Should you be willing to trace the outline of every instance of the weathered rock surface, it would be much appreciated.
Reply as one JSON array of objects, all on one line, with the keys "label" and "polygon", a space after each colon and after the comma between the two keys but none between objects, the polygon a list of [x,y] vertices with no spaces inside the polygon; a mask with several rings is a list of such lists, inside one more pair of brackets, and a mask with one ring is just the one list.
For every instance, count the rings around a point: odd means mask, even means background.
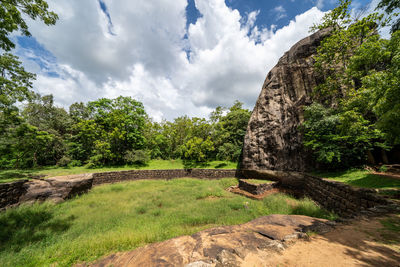
[{"label": "weathered rock surface", "polygon": [[149,245],[145,247],[134,250],[130,252],[114,254],[92,264],[91,266],[174,266],[199,267],[226,266],[242,266],[246,261],[247,257],[263,259],[269,257],[273,253],[279,252],[284,250],[295,240],[306,236],[305,231],[325,232],[332,229],[331,223],[325,220],[305,216],[295,215],[269,215],[254,220],[248,223],[240,225],[219,227],[202,231],[191,236],[182,236],[162,242]]},{"label": "weathered rock surface", "polygon": [[244,142],[242,164],[241,169],[265,169],[287,171],[302,171],[306,170],[307,155],[304,150],[302,143],[302,136],[298,128],[303,120],[303,106],[311,103],[311,94],[312,90],[320,81],[314,70],[313,65],[314,61],[312,56],[316,53],[316,50],[322,39],[329,35],[330,30],[322,30],[298,42],[280,59],[278,63],[268,74],[265,81],[249,122]]},{"label": "weathered rock surface", "polygon": [[91,189],[93,183],[93,179],[92,174],[84,174],[80,175],[74,175],[54,177],[46,179],[38,180],[33,180],[25,183],[24,185],[26,193],[20,197],[19,202],[21,203],[26,202],[30,202],[50,200],[57,202],[60,202],[64,200],[72,197],[86,192]]}]

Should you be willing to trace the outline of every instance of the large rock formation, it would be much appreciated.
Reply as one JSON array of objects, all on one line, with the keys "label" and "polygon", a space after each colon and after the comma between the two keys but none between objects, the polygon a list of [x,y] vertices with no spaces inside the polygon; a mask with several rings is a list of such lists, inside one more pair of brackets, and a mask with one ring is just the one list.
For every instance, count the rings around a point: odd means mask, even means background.
[{"label": "large rock formation", "polygon": [[[234,266],[263,266],[262,262],[275,253],[283,251],[290,245],[300,238],[307,237],[306,232],[311,231],[320,233],[330,231],[333,223],[327,221],[327,220],[298,215],[269,215],[254,220],[245,224],[239,225],[218,227],[202,231],[191,236],[182,236],[136,249],[132,251],[114,254],[104,258],[90,265],[91,267],[110,266],[174,266],[197,267]],[[80,264],[79,266],[89,266],[86,264]]]},{"label": "large rock formation", "polygon": [[313,56],[322,39],[329,35],[330,30],[326,29],[315,33],[297,43],[281,58],[276,66],[269,72],[265,81],[249,122],[244,142],[243,153],[243,157],[241,165],[241,169],[263,169],[287,171],[303,171],[306,169],[308,157],[304,150],[302,143],[302,135],[299,127],[303,120],[303,106],[311,103],[311,93],[313,88],[319,83],[319,79],[313,68],[314,61]]}]

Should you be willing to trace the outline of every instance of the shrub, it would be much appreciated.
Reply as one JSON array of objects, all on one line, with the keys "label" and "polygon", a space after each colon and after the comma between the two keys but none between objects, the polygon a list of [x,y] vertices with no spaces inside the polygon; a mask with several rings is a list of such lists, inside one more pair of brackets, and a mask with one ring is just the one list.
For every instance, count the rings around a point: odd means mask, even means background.
[{"label": "shrub", "polygon": [[144,165],[148,163],[150,159],[149,154],[144,150],[134,150],[130,151],[127,151],[125,154],[124,158],[125,162],[129,164],[133,164]]},{"label": "shrub", "polygon": [[82,166],[82,162],[79,160],[73,160],[67,165],[70,167],[77,167]]},{"label": "shrub", "polygon": [[63,167],[67,167],[71,162],[71,158],[70,158],[67,156],[63,156],[57,163],[58,166]]}]

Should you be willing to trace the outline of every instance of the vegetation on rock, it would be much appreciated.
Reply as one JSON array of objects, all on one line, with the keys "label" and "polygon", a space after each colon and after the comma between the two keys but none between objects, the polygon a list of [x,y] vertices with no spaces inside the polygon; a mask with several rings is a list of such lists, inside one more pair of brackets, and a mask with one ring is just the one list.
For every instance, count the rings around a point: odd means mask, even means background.
[{"label": "vegetation on rock", "polygon": [[[350,0],[342,0],[340,5],[325,16],[322,22],[312,29],[332,28],[332,34],[321,42],[315,58],[315,67],[324,82],[320,84],[314,89],[313,104],[305,109],[305,121],[303,125],[305,146],[313,151],[316,161],[326,168],[344,168],[360,165],[367,161],[367,152],[375,148],[388,150],[395,145],[400,144],[400,71],[400,31],[394,30],[388,40],[382,38],[378,32],[379,28],[390,25],[390,19],[376,12],[360,19],[351,19]],[[391,1],[382,1],[381,5],[386,5]],[[390,8],[386,11],[393,12]]]}]

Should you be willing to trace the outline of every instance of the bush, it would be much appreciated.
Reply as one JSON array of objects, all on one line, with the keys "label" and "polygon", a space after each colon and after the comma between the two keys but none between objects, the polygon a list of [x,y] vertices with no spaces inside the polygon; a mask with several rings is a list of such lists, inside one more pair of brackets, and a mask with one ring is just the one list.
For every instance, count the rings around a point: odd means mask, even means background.
[{"label": "bush", "polygon": [[88,169],[93,169],[97,167],[96,164],[90,161],[84,166],[84,167]]},{"label": "bush", "polygon": [[57,162],[57,166],[63,167],[67,167],[71,162],[71,158],[68,157],[68,156],[64,156]]},{"label": "bush", "polygon": [[125,162],[129,164],[133,164],[144,165],[148,163],[150,159],[149,154],[144,150],[134,150],[130,151],[127,151],[125,154],[124,158]]},{"label": "bush", "polygon": [[79,160],[72,160],[68,165],[68,167],[77,167],[82,166],[82,162]]}]

